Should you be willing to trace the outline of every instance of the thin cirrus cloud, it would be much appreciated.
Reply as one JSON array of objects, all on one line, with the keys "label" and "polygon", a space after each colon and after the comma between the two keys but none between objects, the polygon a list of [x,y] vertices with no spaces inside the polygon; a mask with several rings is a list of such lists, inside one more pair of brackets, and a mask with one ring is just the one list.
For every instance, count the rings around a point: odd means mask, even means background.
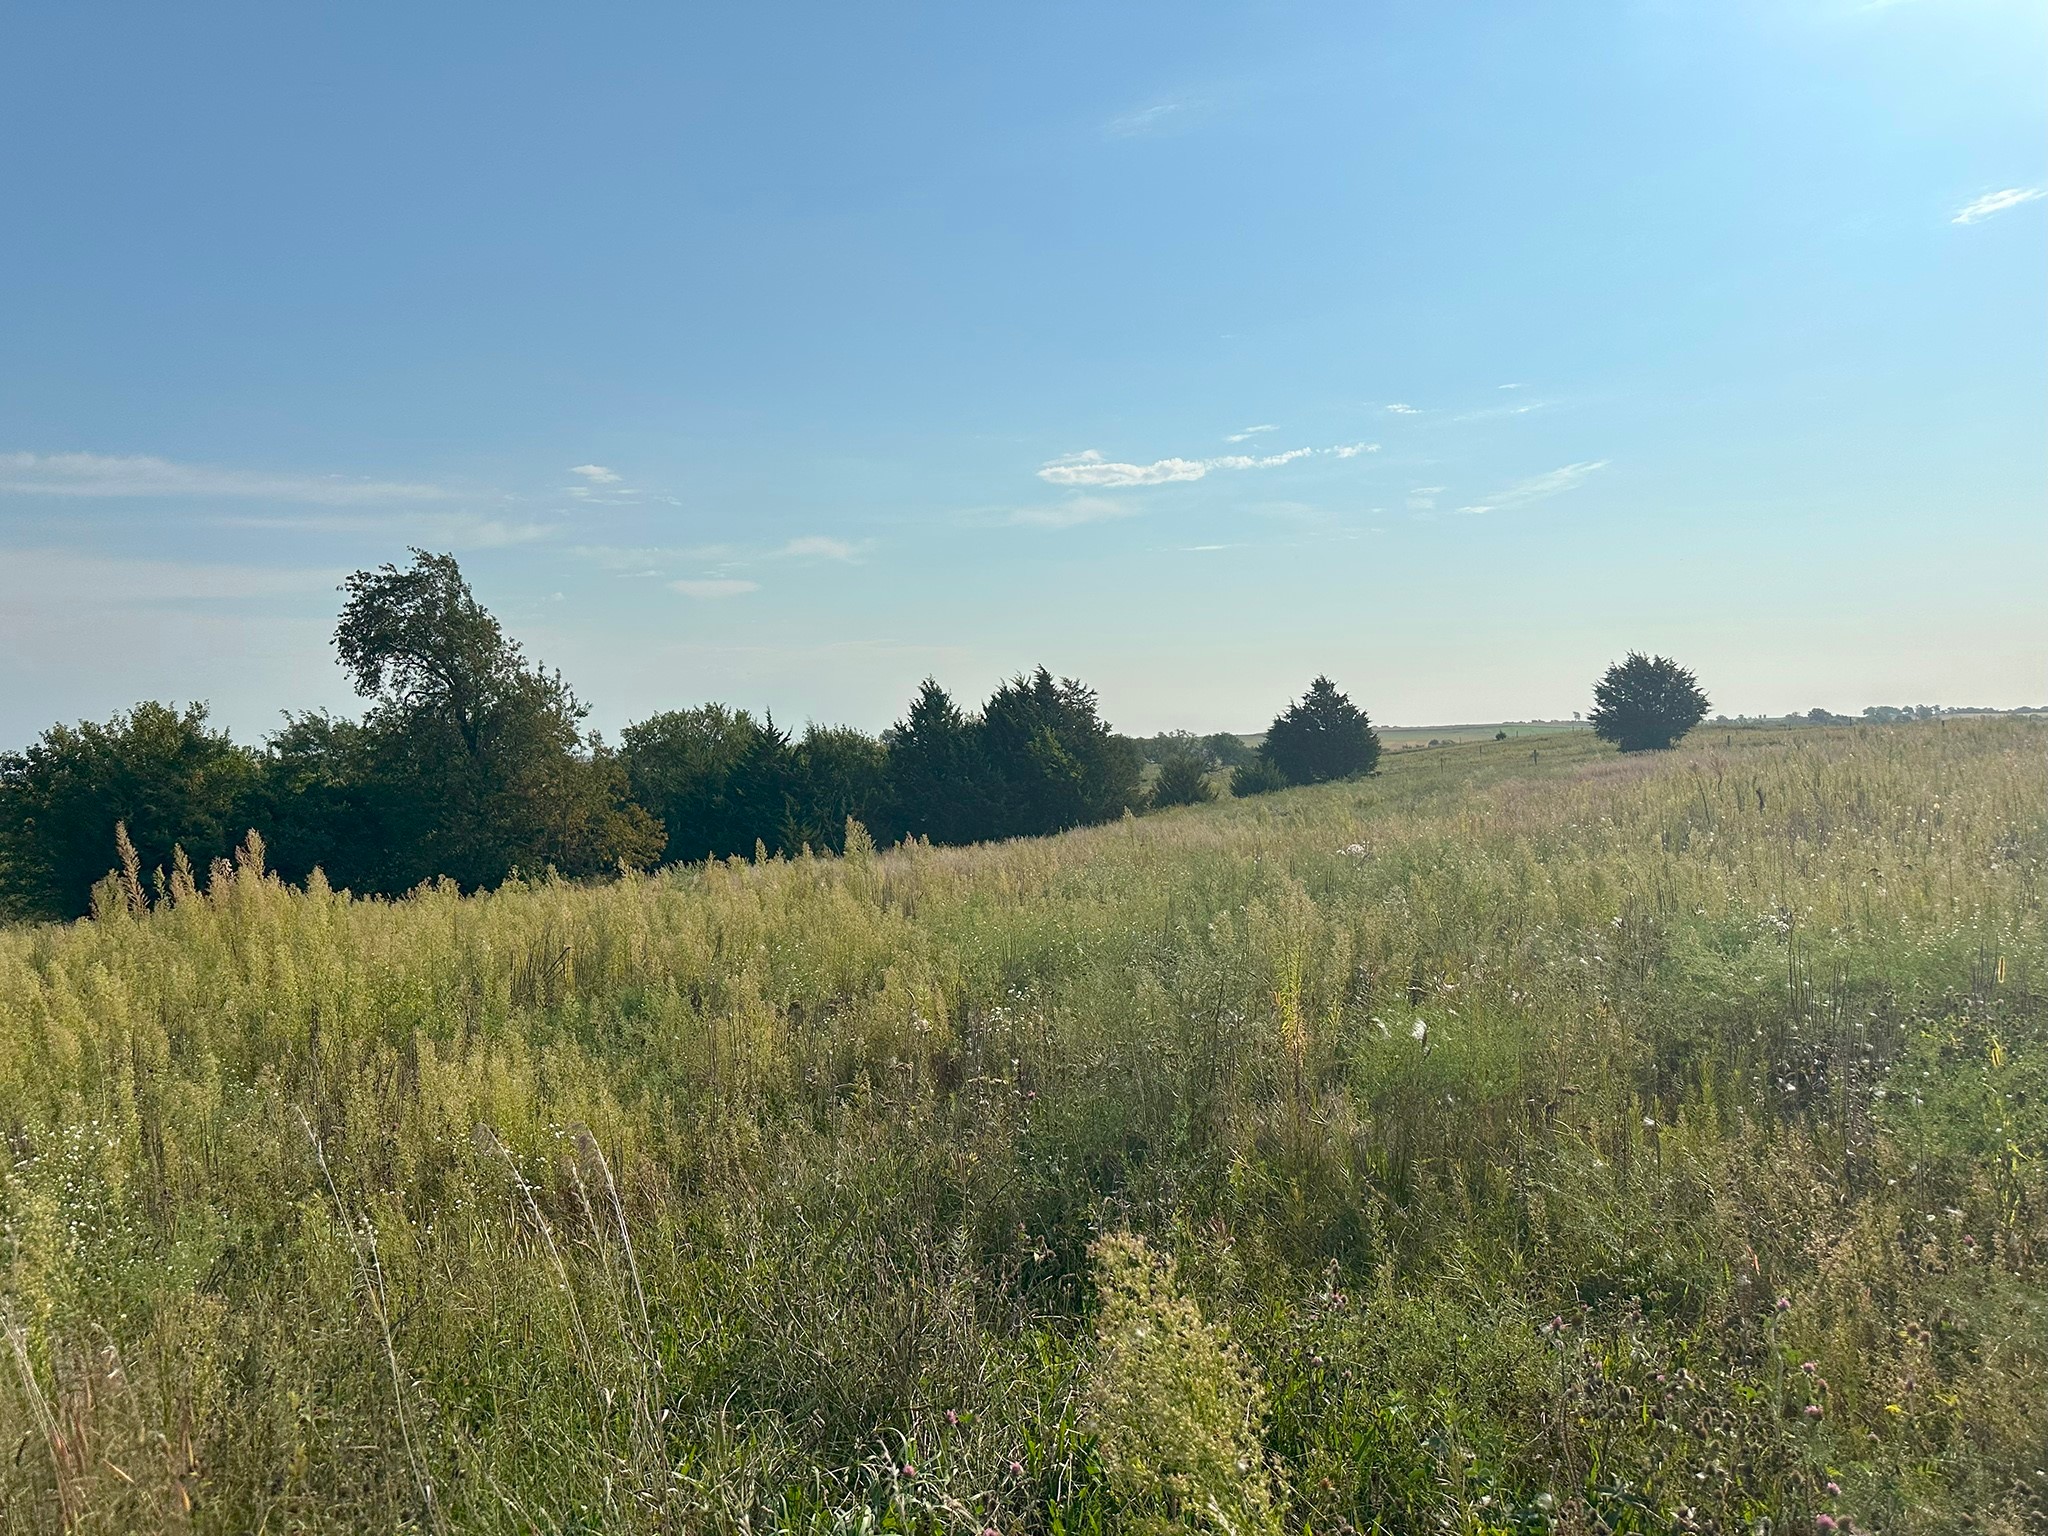
[{"label": "thin cirrus cloud", "polygon": [[403,535],[416,541],[422,537],[453,549],[481,549],[507,547],[552,538],[561,525],[537,520],[514,521],[461,512],[402,512],[393,510],[362,513],[320,513],[289,516],[219,516],[208,519],[213,526],[306,533],[313,532],[348,534]]},{"label": "thin cirrus cloud", "polygon": [[26,613],[68,613],[109,606],[157,606],[196,601],[212,603],[331,592],[346,573],[345,569],[320,567],[267,567],[250,564],[105,556],[71,549],[11,548],[0,551],[0,603],[14,618]]},{"label": "thin cirrus cloud", "polygon": [[1420,409],[1404,402],[1388,403],[1384,408],[1389,414],[1404,415],[1412,415],[1421,414]]},{"label": "thin cirrus cloud", "polygon": [[1052,460],[1036,471],[1038,478],[1052,485],[1080,489],[1119,489],[1198,481],[1217,471],[1262,469],[1282,466],[1309,457],[1325,455],[1343,459],[1378,451],[1378,444],[1354,443],[1322,448],[1303,447],[1263,456],[1237,454],[1194,459],[1173,457],[1142,463],[1106,460],[1098,450],[1087,450]]},{"label": "thin cirrus cloud", "polygon": [[1245,441],[1254,436],[1271,432],[1277,429],[1274,424],[1259,424],[1247,427],[1237,432],[1226,435],[1224,440],[1231,443],[1237,443]]},{"label": "thin cirrus cloud", "polygon": [[343,506],[448,500],[457,493],[445,487],[424,483],[362,480],[342,476],[265,472],[181,463],[153,456],[82,453],[42,454],[19,452],[0,454],[0,493],[97,498],[175,497],[180,498],[249,498]]},{"label": "thin cirrus cloud", "polygon": [[677,580],[667,583],[670,589],[684,596],[699,600],[717,600],[741,595],[759,590],[759,583],[739,578],[702,578]]},{"label": "thin cirrus cloud", "polygon": [[793,538],[774,552],[779,556],[789,558],[830,560],[850,563],[859,559],[861,548],[848,541],[830,536],[813,535]]},{"label": "thin cirrus cloud", "polygon": [[1185,111],[1185,103],[1166,101],[1114,117],[1104,124],[1103,132],[1112,137],[1134,137],[1158,132],[1171,126],[1176,126]]},{"label": "thin cirrus cloud", "polygon": [[2048,197],[2048,188],[2035,187],[2031,188],[2008,188],[1980,196],[1956,212],[1951,221],[1955,225],[1971,225],[2010,209]]},{"label": "thin cirrus cloud", "polygon": [[1051,506],[1019,508],[1007,520],[1016,525],[1061,529],[1090,523],[1134,516],[1141,510],[1138,504],[1127,499],[1092,495],[1078,495]]},{"label": "thin cirrus cloud", "polygon": [[1479,515],[1508,510],[1557,495],[1575,488],[1593,474],[1607,466],[1610,461],[1599,460],[1571,464],[1527,478],[1479,503],[1457,508],[1461,514]]}]

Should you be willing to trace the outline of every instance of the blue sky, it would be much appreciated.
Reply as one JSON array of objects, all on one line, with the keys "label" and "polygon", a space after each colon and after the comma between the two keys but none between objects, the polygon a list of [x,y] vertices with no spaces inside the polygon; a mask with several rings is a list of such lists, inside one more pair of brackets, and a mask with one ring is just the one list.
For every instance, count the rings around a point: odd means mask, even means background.
[{"label": "blue sky", "polygon": [[419,546],[456,551],[479,594],[540,659],[563,668],[605,727],[705,698],[878,729],[930,671],[968,700],[1036,662],[1093,682],[1120,728],[1256,729],[1318,670],[1391,723],[1552,716],[1581,708],[1598,668],[1633,647],[1679,655],[1730,714],[1899,702],[2046,703],[2048,251],[2048,13],[2030,0],[1722,0],[1629,4],[1039,4],[1020,6],[12,5],[0,22],[0,746],[149,697],[198,698],[251,738],[287,707],[354,707],[327,646],[341,575]]}]

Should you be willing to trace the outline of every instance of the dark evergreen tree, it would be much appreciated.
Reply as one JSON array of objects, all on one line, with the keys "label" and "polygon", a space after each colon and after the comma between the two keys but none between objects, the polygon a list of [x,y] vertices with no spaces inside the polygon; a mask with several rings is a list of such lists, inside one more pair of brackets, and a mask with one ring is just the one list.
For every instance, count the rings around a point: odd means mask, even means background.
[{"label": "dark evergreen tree", "polygon": [[0,917],[61,920],[82,916],[90,909],[92,886],[117,864],[117,825],[124,825],[143,872],[170,866],[179,847],[203,875],[211,859],[228,854],[249,827],[262,770],[256,756],[207,724],[207,707],[196,703],[184,708],[146,701],[106,722],[53,726],[24,751],[0,754]]},{"label": "dark evergreen tree", "polygon": [[1028,676],[1020,675],[1001,686],[983,709],[979,729],[993,812],[990,836],[1037,836],[1111,818],[1139,801],[1143,758],[1133,742],[1115,735],[1098,715],[1096,694],[1074,679],[1058,679],[1041,667]]},{"label": "dark evergreen tree", "polygon": [[1325,675],[1316,677],[1305,694],[1275,719],[1258,751],[1289,785],[1312,784],[1373,773],[1380,755],[1380,742],[1368,719]]},{"label": "dark evergreen tree", "polygon": [[1188,744],[1170,747],[1158,758],[1158,772],[1152,786],[1151,797],[1153,805],[1161,808],[1202,803],[1215,798],[1208,777],[1214,762],[1189,736]]},{"label": "dark evergreen tree", "polygon": [[1624,752],[1668,749],[1704,718],[1711,704],[1692,673],[1669,658],[1630,653],[1623,662],[1611,666],[1594,687],[1594,709],[1587,715],[1596,736],[1617,745]]},{"label": "dark evergreen tree", "polygon": [[1288,781],[1267,757],[1261,754],[1254,754],[1233,769],[1230,781],[1230,791],[1233,796],[1241,798],[1269,793],[1288,787]]},{"label": "dark evergreen tree", "polygon": [[815,849],[843,851],[847,820],[852,819],[872,829],[881,822],[886,808],[888,752],[880,741],[856,729],[812,724],[795,747],[795,789],[783,835],[783,846],[790,851],[807,844]]},{"label": "dark evergreen tree", "polygon": [[906,715],[884,737],[888,753],[885,834],[889,841],[916,835],[944,845],[967,843],[995,835],[977,723],[969,720],[935,679],[925,678]]}]

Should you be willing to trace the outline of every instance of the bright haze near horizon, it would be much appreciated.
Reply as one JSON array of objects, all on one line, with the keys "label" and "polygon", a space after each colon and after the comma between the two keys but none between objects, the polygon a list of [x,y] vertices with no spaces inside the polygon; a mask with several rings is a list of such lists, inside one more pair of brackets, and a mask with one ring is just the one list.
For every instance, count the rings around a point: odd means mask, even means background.
[{"label": "bright haze near horizon", "polygon": [[1720,712],[2048,703],[2044,640],[2048,18],[2020,0],[1672,2],[1610,5],[446,6],[22,5],[1,24],[0,154],[9,200],[0,262],[0,748],[146,698],[201,699],[246,739],[293,707],[356,708],[328,644],[344,574],[422,548],[448,550],[528,653],[564,671],[603,728],[705,699],[878,729],[930,672],[968,704],[1035,663],[1092,683],[1119,729],[1255,730],[1320,671],[1386,723],[1557,717],[1582,708],[1599,668],[1635,648],[1693,665]]}]

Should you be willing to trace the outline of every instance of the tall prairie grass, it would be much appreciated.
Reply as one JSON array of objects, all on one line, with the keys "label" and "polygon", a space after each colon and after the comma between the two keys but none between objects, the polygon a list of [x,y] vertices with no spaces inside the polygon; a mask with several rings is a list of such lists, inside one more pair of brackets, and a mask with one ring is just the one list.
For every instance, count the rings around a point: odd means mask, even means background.
[{"label": "tall prairie grass", "polygon": [[1381,777],[992,847],[848,853],[381,902],[279,885],[253,846],[200,881],[116,873],[89,923],[0,931],[0,1325],[0,1530],[49,1531],[1647,1531],[2042,1530],[2048,1433],[2048,975],[2043,966],[2048,730],[1987,721],[1832,731],[1703,733],[1678,753],[1622,760],[1579,735],[1392,758]]}]

